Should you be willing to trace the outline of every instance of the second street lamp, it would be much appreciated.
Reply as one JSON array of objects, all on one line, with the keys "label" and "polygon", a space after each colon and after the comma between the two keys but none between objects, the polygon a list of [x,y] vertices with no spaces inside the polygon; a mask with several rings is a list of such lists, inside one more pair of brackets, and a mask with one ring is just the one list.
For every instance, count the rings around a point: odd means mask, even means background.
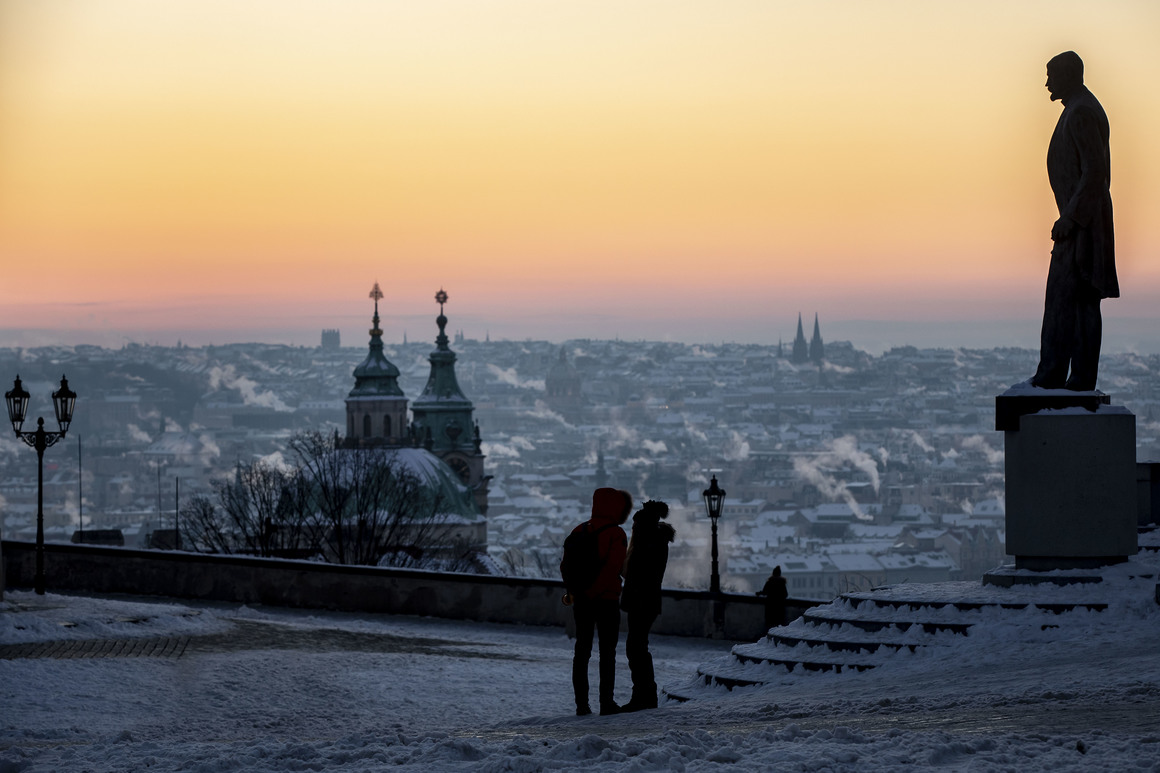
[{"label": "second street lamp", "polygon": [[43,461],[44,451],[64,438],[71,423],[77,395],[68,386],[67,379],[62,375],[60,389],[51,393],[59,431],[45,431],[43,418],[38,418],[36,431],[22,431],[22,426],[26,418],[30,395],[23,387],[18,374],[13,389],[4,394],[9,418],[17,437],[36,450],[38,458],[38,494],[37,505],[36,566],[34,584],[35,592],[40,595],[45,594],[44,561]]},{"label": "second street lamp", "polygon": [[716,476],[712,475],[710,487],[703,492],[707,512],[712,524],[712,541],[711,548],[712,562],[710,592],[715,593],[720,593],[720,585],[718,555],[717,523],[721,513],[726,494],[725,490],[719,488]]}]

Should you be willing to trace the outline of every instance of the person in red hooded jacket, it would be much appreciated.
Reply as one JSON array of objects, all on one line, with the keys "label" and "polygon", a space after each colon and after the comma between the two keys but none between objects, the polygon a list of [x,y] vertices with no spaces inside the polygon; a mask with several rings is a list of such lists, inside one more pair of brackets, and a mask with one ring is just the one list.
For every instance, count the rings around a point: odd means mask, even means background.
[{"label": "person in red hooded jacket", "polygon": [[599,702],[601,715],[614,714],[620,710],[613,697],[615,678],[615,658],[620,625],[619,601],[622,587],[621,573],[627,550],[627,537],[620,525],[625,523],[633,508],[633,498],[628,492],[611,488],[601,488],[594,491],[591,519],[575,528],[574,532],[587,529],[597,532],[597,547],[599,566],[595,581],[590,587],[572,598],[576,629],[576,638],[572,672],[577,715],[590,714],[588,669],[594,636],[599,637]]}]

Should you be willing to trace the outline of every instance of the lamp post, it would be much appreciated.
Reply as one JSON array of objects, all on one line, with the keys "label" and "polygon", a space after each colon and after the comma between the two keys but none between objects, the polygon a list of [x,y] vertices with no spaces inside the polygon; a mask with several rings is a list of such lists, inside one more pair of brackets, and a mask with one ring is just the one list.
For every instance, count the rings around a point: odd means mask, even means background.
[{"label": "lamp post", "polygon": [[711,549],[712,565],[710,587],[710,593],[720,593],[720,581],[719,574],[717,524],[721,512],[726,493],[723,489],[719,488],[716,476],[712,475],[710,487],[703,492],[707,512],[712,524],[712,545]]},{"label": "lamp post", "polygon": [[27,412],[30,395],[22,386],[21,379],[17,375],[13,389],[4,393],[9,418],[17,437],[36,450],[38,457],[38,497],[36,551],[36,564],[34,584],[36,594],[43,595],[45,591],[44,564],[43,459],[45,449],[55,444],[65,437],[72,419],[77,394],[68,388],[67,378],[62,376],[60,389],[51,394],[59,430],[55,432],[45,431],[43,418],[38,418],[36,431],[21,431]]}]

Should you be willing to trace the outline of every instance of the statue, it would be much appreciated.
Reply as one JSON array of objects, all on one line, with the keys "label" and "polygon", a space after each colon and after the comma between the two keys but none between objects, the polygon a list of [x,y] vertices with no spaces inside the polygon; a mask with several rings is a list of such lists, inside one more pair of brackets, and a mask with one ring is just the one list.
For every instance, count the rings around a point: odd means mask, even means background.
[{"label": "statue", "polygon": [[1050,141],[1047,156],[1048,178],[1060,213],[1051,231],[1053,245],[1046,288],[1039,367],[1029,383],[1039,388],[1090,391],[1095,389],[1102,332],[1100,300],[1120,296],[1114,258],[1114,240],[1110,183],[1109,122],[1101,105],[1083,83],[1083,62],[1075,52],[1066,51],[1048,61],[1046,86],[1052,101],[1059,100],[1065,105]]}]

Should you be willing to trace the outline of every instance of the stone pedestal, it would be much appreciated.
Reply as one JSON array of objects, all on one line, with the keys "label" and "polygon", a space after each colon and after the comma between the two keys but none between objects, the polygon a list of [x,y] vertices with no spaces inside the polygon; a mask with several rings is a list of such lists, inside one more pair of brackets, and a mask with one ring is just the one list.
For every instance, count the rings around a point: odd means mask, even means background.
[{"label": "stone pedestal", "polygon": [[[1017,395],[1018,411],[1008,404],[1006,415],[1016,417],[1005,428],[1006,518],[1006,552],[1016,557],[1016,568],[1038,570],[1088,568],[1122,562],[1137,553],[1137,522],[1135,436],[1135,417],[1125,407],[1108,405],[1106,396],[1098,393],[1078,393],[1073,406],[1061,406],[1057,394],[1040,409],[1028,395]],[[1006,396],[997,398],[998,409]]]}]

